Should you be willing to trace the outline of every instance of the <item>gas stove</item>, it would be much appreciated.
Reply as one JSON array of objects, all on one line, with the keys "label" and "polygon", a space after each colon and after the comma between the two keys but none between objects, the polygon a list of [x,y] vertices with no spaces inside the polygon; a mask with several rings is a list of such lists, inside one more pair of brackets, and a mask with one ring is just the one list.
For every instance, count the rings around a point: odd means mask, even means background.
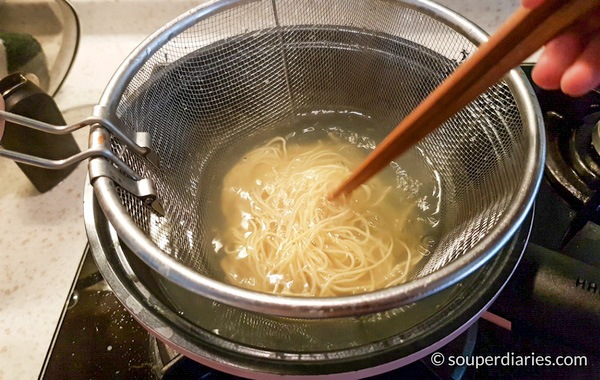
[{"label": "gas stove", "polygon": [[[394,379],[400,377],[471,379],[485,376],[523,378],[540,377],[577,377],[596,378],[600,376],[600,200],[600,123],[600,92],[596,91],[577,99],[571,99],[558,92],[542,90],[534,86],[546,123],[548,148],[546,172],[535,206],[535,215],[529,243],[518,268],[504,290],[486,314],[460,335],[433,354],[390,372],[374,377],[380,379]],[[156,340],[139,325],[113,294],[96,267],[87,249],[55,336],[54,343],[47,356],[40,379],[227,379],[236,377],[219,372],[188,359]],[[584,363],[554,366],[518,364],[515,358],[585,358]],[[506,358],[512,364],[474,365],[476,358]],[[436,366],[436,353],[446,357],[475,358]],[[531,67],[525,64],[523,69],[530,78]]]}]

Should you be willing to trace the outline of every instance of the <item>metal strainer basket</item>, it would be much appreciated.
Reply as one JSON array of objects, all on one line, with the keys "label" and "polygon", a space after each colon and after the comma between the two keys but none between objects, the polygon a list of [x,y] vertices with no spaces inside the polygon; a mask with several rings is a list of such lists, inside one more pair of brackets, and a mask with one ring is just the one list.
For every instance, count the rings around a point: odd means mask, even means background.
[{"label": "metal strainer basket", "polygon": [[220,180],[214,166],[227,158],[227,146],[247,139],[250,150],[255,137],[272,130],[298,114],[325,109],[358,111],[378,121],[378,135],[384,136],[457,67],[485,38],[484,32],[454,13],[429,1],[359,0],[336,1],[298,0],[232,1],[213,1],[193,9],[156,32],[131,54],[112,79],[89,121],[105,126],[92,128],[92,144],[104,157],[90,159],[90,175],[98,201],[122,241],[149,266],[166,279],[201,296],[239,308],[267,314],[304,318],[320,318],[358,315],[386,310],[413,302],[458,282],[488,261],[512,236],[531,206],[543,169],[543,134],[539,115],[524,77],[515,70],[419,144],[424,164],[439,173],[442,196],[441,238],[424,265],[411,281],[399,286],[360,295],[331,298],[294,298],[254,292],[223,283],[205,256],[214,251],[206,234],[209,203],[207,188]]}]

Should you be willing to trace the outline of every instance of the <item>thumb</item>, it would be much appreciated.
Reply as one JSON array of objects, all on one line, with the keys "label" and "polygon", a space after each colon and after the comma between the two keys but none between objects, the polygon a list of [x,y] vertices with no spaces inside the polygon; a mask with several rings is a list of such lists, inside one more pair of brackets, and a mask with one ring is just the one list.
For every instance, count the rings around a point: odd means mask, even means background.
[{"label": "thumb", "polygon": [[537,7],[545,0],[522,0],[522,4],[525,8],[529,8],[532,9]]}]

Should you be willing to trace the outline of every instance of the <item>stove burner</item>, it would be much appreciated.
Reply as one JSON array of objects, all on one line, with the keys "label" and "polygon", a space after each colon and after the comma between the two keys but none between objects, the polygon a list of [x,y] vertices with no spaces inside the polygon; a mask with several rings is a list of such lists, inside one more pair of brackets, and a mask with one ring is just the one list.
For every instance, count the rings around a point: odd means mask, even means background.
[{"label": "stove burner", "polygon": [[600,157],[592,142],[592,134],[598,134],[598,127],[597,123],[600,118],[600,93],[594,93],[597,97],[595,107],[591,106],[590,109],[597,107],[597,112],[592,113],[581,119],[575,119],[560,114],[555,111],[548,112],[544,116],[546,127],[548,147],[546,169],[546,174],[557,189],[567,197],[574,207],[579,208],[585,204],[600,187]]},{"label": "stove burner", "polygon": [[593,135],[597,135],[597,131],[600,123],[596,124],[585,124],[573,131],[569,143],[568,150],[575,173],[587,184],[589,188],[595,192],[600,186],[600,158],[596,149],[593,143]]},{"label": "stove burner", "polygon": [[564,247],[589,221],[600,224],[600,168],[600,90],[596,90],[580,98],[574,99],[567,96],[558,91],[544,91],[544,95],[540,96],[542,90],[534,86],[537,95],[542,109],[553,110],[544,113],[544,119],[547,137],[546,176],[555,189],[571,206],[577,213],[562,240],[559,247]]},{"label": "stove burner", "polygon": [[600,122],[598,122],[595,127],[592,131],[592,143],[594,150],[598,156],[599,158],[600,156]]}]

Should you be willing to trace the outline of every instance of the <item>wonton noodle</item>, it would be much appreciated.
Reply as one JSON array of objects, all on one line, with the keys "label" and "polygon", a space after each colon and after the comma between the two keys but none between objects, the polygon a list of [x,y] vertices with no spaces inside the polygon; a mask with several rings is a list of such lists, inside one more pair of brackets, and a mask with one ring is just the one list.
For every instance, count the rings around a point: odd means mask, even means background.
[{"label": "wonton noodle", "polygon": [[292,145],[280,136],[246,154],[224,177],[222,192],[222,210],[225,217],[225,227],[220,233],[223,255],[221,266],[229,282],[248,289],[282,295],[327,297],[363,293],[399,284],[407,280],[412,268],[423,256],[417,251],[420,233],[406,228],[406,221],[417,211],[414,202],[403,202],[390,182],[387,186],[380,178],[372,179],[353,192],[351,197],[329,202],[326,198],[329,192],[343,181],[364,157],[365,153],[354,146],[332,139],[309,144]]}]

